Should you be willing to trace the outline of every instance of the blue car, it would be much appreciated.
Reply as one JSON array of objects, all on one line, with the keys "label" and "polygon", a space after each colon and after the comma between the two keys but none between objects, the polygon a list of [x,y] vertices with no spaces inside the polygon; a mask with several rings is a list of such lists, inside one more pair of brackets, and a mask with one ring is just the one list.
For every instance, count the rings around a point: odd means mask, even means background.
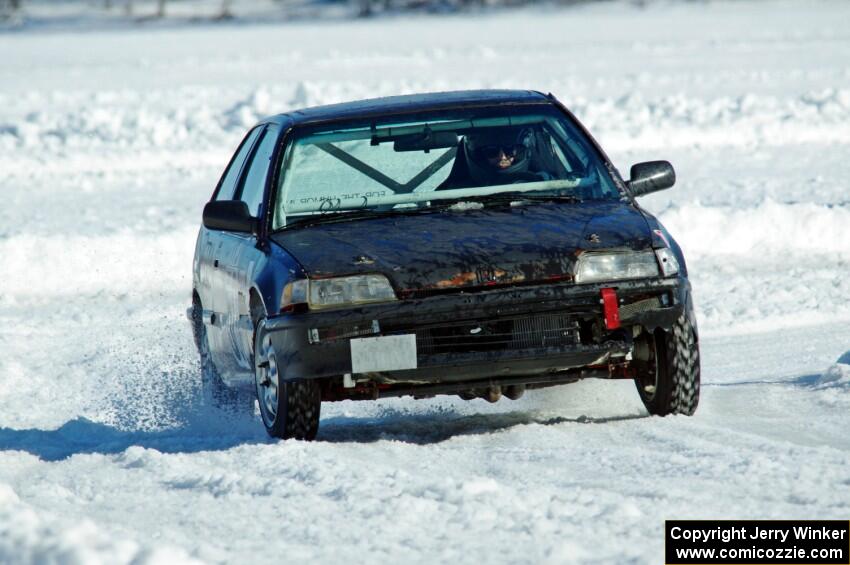
[{"label": "blue car", "polygon": [[455,394],[465,399],[516,399],[528,389],[554,386],[586,378],[631,379],[650,414],[692,414],[698,403],[700,375],[698,336],[685,261],[679,246],[657,219],[637,204],[635,197],[673,186],[676,174],[666,160],[634,164],[627,182],[576,118],[554,96],[528,91],[483,90],[391,97],[303,109],[264,119],[246,134],[205,207],[194,258],[191,318],[207,398],[223,406],[253,410],[255,398],[266,430],[275,438],[313,439],[317,435],[322,401]]}]

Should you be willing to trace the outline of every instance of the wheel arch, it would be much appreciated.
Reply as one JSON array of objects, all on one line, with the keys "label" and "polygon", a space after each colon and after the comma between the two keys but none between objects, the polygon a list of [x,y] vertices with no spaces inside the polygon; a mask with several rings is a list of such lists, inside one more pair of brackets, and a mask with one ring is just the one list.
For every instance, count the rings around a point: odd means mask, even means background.
[{"label": "wheel arch", "polygon": [[249,291],[249,310],[252,321],[255,325],[261,316],[263,317],[267,316],[268,310],[267,308],[261,292],[254,286],[252,286]]}]

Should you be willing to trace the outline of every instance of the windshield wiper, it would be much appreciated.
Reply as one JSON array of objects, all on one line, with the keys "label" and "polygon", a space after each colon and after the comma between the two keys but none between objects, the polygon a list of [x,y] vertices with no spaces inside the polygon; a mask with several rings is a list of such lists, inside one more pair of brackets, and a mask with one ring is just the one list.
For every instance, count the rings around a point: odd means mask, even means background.
[{"label": "windshield wiper", "polygon": [[558,202],[581,203],[582,199],[574,195],[552,194],[531,194],[523,192],[508,192],[489,195],[430,201],[430,205],[387,209],[364,208],[337,212],[324,212],[293,221],[280,229],[284,230],[329,223],[336,223],[369,218],[441,212],[461,204],[469,202],[479,203],[483,205],[519,202]]},{"label": "windshield wiper", "polygon": [[350,210],[351,211],[327,212],[313,215],[303,219],[295,220],[280,229],[297,228],[320,224],[344,222],[353,220],[413,214],[425,212],[432,212],[437,211],[437,208],[429,207],[407,207],[405,208],[396,208],[385,210],[370,208]]},{"label": "windshield wiper", "polygon": [[521,202],[525,201],[536,202],[558,202],[581,203],[582,199],[574,195],[556,194],[536,194],[525,192],[504,192],[475,198],[475,197],[464,199],[477,201],[486,204],[489,202],[495,202],[499,203],[508,202]]}]

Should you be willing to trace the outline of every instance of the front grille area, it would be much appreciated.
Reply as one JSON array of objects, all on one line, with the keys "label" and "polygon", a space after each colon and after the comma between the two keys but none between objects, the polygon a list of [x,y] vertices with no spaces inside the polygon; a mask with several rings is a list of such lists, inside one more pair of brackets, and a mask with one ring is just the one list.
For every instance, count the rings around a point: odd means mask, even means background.
[{"label": "front grille area", "polygon": [[636,314],[652,310],[656,310],[662,307],[662,301],[657,297],[652,297],[647,299],[641,300],[625,305],[619,306],[620,318],[623,320],[630,318]]},{"label": "front grille area", "polygon": [[536,287],[545,284],[553,284],[572,280],[574,275],[568,274],[559,274],[547,277],[545,280],[537,280],[519,281],[515,280],[507,281],[496,281],[486,282],[482,284],[474,284],[441,288],[401,289],[398,293],[400,298],[405,299],[419,299],[451,294],[465,294],[508,289],[516,289],[526,287]]},{"label": "front grille area", "polygon": [[481,322],[466,322],[416,330],[417,350],[419,355],[478,352],[511,349],[536,349],[579,344],[579,329],[578,322],[564,315],[540,315],[538,316]]},{"label": "front grille area", "polygon": [[311,328],[308,333],[308,342],[312,344],[328,341],[359,337],[376,335],[380,333],[380,326],[377,320],[373,320],[370,322],[325,328]]}]

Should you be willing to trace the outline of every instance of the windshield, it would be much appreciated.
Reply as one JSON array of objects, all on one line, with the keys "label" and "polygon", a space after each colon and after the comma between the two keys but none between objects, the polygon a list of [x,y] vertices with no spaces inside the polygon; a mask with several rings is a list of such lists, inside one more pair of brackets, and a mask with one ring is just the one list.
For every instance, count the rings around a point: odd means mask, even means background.
[{"label": "windshield", "polygon": [[273,230],[321,216],[359,211],[363,213],[397,213],[443,207],[467,200],[484,203],[506,199],[561,198],[576,200],[617,199],[621,196],[601,161],[584,136],[554,108],[537,106],[529,108],[478,109],[417,115],[415,121],[376,121],[346,125],[335,124],[298,132],[289,143],[282,160],[273,221]]}]

